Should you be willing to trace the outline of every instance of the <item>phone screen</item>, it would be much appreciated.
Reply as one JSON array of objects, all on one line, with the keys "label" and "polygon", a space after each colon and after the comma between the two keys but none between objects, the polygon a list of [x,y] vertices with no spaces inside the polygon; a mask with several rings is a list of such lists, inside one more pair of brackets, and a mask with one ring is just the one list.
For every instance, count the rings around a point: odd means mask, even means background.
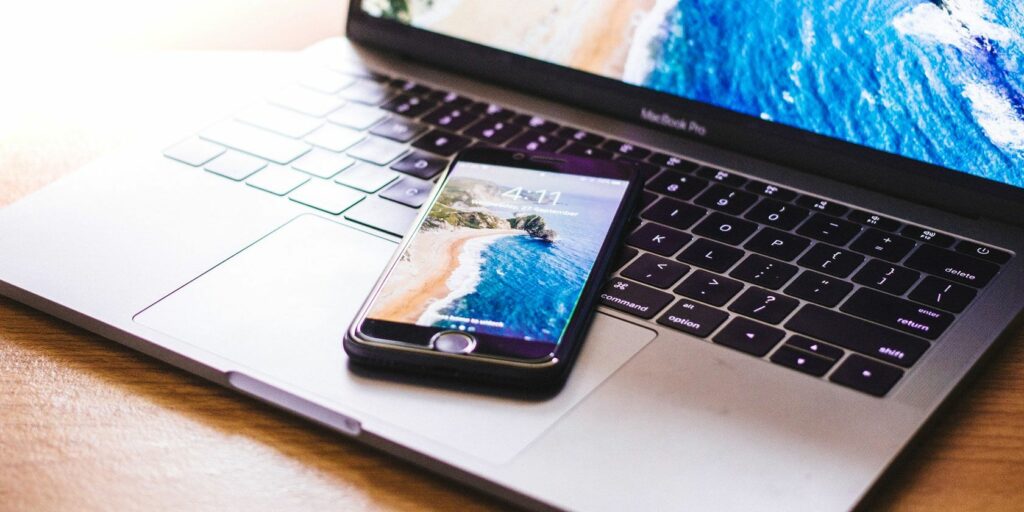
[{"label": "phone screen", "polygon": [[625,199],[629,181],[458,160],[418,228],[381,288],[367,314],[368,319],[503,337],[549,344],[559,343],[574,312],[621,202]]}]

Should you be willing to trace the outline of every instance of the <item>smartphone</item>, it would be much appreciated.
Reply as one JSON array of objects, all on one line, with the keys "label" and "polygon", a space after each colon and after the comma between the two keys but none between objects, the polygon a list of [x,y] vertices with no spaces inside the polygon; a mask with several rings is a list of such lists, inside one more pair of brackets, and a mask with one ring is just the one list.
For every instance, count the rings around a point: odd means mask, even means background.
[{"label": "smartphone", "polygon": [[527,153],[501,149],[482,148],[463,151],[449,167],[347,332],[343,345],[353,363],[523,388],[552,388],[564,382],[586,333],[600,290],[642,186],[638,172],[625,163],[566,155]]}]

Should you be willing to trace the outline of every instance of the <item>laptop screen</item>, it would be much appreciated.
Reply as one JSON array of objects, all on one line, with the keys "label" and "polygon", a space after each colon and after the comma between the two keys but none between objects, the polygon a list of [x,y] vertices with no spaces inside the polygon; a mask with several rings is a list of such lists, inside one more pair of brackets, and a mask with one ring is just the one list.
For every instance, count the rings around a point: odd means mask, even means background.
[{"label": "laptop screen", "polygon": [[850,0],[783,0],[771,3],[736,0],[565,0],[535,2],[520,0],[364,0],[361,7],[370,15],[677,96],[1015,186],[1024,188],[1024,7],[1016,0],[897,0],[889,2],[866,2]]}]

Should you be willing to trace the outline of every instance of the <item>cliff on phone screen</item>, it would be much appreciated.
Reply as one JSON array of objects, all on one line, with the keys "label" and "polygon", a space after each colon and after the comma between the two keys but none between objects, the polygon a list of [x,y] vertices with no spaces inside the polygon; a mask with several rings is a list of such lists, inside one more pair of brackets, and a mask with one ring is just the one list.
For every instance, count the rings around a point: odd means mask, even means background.
[{"label": "cliff on phone screen", "polygon": [[468,165],[455,170],[378,295],[368,317],[381,320],[463,330],[552,343],[558,341],[574,309],[625,187],[581,181],[579,177],[528,170]]}]

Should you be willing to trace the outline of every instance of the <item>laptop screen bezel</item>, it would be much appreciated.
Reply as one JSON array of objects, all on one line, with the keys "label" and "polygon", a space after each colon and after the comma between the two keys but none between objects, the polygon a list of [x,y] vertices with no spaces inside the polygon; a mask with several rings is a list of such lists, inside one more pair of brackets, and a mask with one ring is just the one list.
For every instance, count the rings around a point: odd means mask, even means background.
[{"label": "laptop screen bezel", "polygon": [[[988,217],[1024,226],[1024,216],[1018,212],[1024,203],[1024,189],[795,128],[593,74],[519,55],[369,15],[362,10],[359,0],[351,0],[346,25],[347,36],[355,42],[397,53],[424,63],[640,124],[644,126],[738,152],[808,172],[971,217]],[[693,120],[706,129],[704,136],[672,129],[645,120],[640,113],[644,107],[676,119]]]}]

